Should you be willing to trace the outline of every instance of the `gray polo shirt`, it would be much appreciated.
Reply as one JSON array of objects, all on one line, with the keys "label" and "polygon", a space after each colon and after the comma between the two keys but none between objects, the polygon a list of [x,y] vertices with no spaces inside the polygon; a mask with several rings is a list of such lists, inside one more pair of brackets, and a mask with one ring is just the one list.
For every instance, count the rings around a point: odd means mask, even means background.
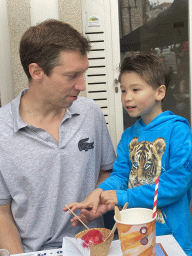
[{"label": "gray polo shirt", "polygon": [[[79,202],[83,200],[94,190],[100,170],[106,170],[111,169],[115,159],[115,155],[110,137],[105,122],[105,120],[99,106],[93,101],[87,98],[79,97],[68,109],[61,123],[59,133],[59,143],[55,141],[51,135],[44,130],[27,124],[20,118],[19,111],[20,95],[10,103],[0,109],[0,204],[6,204],[11,202],[11,205],[14,219],[19,231],[25,252],[34,251],[50,248],[61,244],[63,236],[73,236],[80,231],[84,230],[84,226],[72,227],[70,221],[71,216],[67,213],[63,212],[64,204],[68,204],[75,201]],[[91,227],[97,227],[102,225],[101,219],[97,219],[88,224]]]}]

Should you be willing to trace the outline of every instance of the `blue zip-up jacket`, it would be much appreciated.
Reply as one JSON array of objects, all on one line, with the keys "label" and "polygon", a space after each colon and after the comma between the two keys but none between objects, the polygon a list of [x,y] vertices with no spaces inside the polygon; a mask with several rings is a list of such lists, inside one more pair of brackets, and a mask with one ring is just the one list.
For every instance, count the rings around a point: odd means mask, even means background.
[{"label": "blue zip-up jacket", "polygon": [[192,140],[190,127],[188,121],[184,118],[174,115],[170,110],[162,113],[153,120],[147,125],[140,119],[131,127],[125,130],[119,143],[117,149],[117,158],[113,166],[113,171],[108,179],[107,179],[97,187],[99,187],[104,190],[116,190],[118,202],[118,206],[122,206],[128,201],[130,208],[136,207],[153,208],[155,185],[156,178],[159,177],[158,201],[157,206],[160,210],[158,214],[156,229],[156,235],[163,235],[172,234],[188,256],[192,255],[191,251],[192,231],[192,222],[189,207],[191,199],[192,163]]}]

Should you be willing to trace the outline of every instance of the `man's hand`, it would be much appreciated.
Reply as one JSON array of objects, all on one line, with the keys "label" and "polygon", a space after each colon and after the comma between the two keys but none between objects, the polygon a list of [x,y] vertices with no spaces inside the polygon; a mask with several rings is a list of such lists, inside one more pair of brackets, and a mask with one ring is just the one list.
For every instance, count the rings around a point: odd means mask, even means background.
[{"label": "man's hand", "polygon": [[[96,212],[93,212],[91,208],[83,209],[81,211],[80,215],[78,216],[85,224],[89,223],[92,220],[97,218],[101,216],[107,212],[113,209],[115,205],[111,204],[106,205],[104,204],[99,203],[98,207]],[[80,221],[76,218],[78,217],[75,217],[71,219],[72,225],[74,227],[75,227],[80,224],[81,225],[82,225]]]},{"label": "man's hand", "polygon": [[[94,190],[85,200],[80,203],[77,202],[71,203],[67,206],[73,211],[75,211],[77,209],[84,209],[91,208],[94,214],[95,212],[96,214],[97,210],[100,200],[100,196],[103,191],[102,189],[98,188]],[[63,210],[64,212],[68,211],[68,209],[66,206]]]}]

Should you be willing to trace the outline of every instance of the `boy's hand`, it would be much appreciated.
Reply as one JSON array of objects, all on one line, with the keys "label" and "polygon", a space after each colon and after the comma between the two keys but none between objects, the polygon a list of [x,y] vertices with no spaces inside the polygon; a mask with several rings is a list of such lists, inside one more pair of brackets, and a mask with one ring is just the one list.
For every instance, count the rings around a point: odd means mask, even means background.
[{"label": "boy's hand", "polygon": [[[98,211],[97,210],[100,200],[100,196],[103,191],[102,189],[98,188],[94,190],[85,200],[80,203],[77,202],[71,203],[67,206],[73,211],[75,211],[77,209],[87,209],[87,208],[91,209],[94,214]],[[62,210],[64,211],[68,211],[67,207],[66,207]]]},{"label": "boy's hand", "polygon": [[102,205],[103,204],[110,205],[112,204],[113,205],[117,205],[118,201],[117,199],[117,195],[115,190],[110,190],[106,191],[103,191],[100,196],[101,200]]},{"label": "boy's hand", "polygon": [[[107,212],[113,209],[115,205],[111,205],[99,204],[97,210],[97,212],[95,213],[90,209],[82,209],[80,215],[78,217],[86,224],[92,220],[97,218],[101,216]],[[76,217],[75,217],[71,219],[72,225],[74,227],[76,227],[78,225],[82,225]]]}]

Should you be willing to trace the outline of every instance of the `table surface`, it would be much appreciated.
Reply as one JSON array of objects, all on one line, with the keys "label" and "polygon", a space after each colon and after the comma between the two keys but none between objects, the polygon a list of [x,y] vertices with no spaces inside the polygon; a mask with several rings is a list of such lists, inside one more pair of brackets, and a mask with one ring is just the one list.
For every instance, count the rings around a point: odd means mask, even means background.
[{"label": "table surface", "polygon": [[[157,236],[156,239],[156,243],[161,243],[168,256],[178,255],[181,256],[186,256],[185,252],[184,252],[175,239],[172,235],[166,235],[164,236]],[[66,254],[64,250],[63,252],[62,249],[52,249],[54,250],[50,250],[35,252],[19,254],[13,255],[16,256],[40,256],[63,256],[68,255],[66,251]],[[122,256],[122,254],[120,244],[120,240],[114,240],[111,245],[110,249],[108,253],[108,256]]]}]

